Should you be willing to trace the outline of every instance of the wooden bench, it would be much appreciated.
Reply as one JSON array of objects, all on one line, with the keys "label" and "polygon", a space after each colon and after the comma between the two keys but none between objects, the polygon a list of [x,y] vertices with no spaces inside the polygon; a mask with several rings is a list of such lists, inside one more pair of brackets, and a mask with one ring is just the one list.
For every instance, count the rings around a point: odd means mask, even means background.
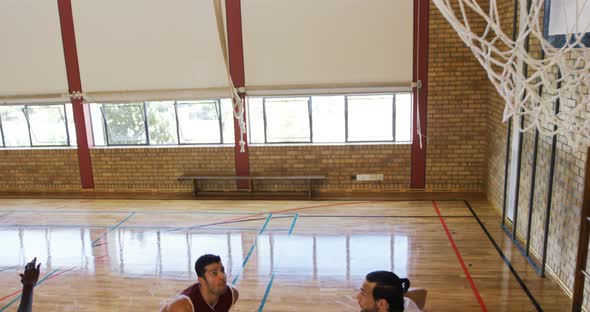
[{"label": "wooden bench", "polygon": [[248,192],[254,192],[253,184],[253,180],[279,180],[300,181],[302,180],[307,181],[307,190],[308,198],[312,200],[312,182],[316,180],[324,180],[326,177],[322,175],[298,176],[202,176],[194,174],[185,174],[177,178],[179,182],[192,181],[193,185],[193,197],[197,197],[199,193],[199,181],[206,180],[232,180],[236,181],[240,180],[244,180],[248,181]]}]

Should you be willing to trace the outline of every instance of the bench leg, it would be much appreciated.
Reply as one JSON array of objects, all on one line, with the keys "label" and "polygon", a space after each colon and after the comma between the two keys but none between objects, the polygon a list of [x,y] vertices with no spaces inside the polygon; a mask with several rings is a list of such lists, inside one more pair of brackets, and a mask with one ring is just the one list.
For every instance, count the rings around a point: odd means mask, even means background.
[{"label": "bench leg", "polygon": [[196,198],[198,195],[199,190],[198,181],[199,180],[195,179],[193,181],[193,198]]}]

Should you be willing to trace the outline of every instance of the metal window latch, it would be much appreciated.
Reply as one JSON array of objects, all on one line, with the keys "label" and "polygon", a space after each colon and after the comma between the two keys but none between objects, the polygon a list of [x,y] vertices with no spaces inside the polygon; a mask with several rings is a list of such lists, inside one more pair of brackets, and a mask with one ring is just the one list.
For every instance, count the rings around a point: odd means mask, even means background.
[{"label": "metal window latch", "polygon": [[414,88],[421,89],[422,87],[422,82],[423,81],[419,80],[416,82],[412,82],[411,87]]}]

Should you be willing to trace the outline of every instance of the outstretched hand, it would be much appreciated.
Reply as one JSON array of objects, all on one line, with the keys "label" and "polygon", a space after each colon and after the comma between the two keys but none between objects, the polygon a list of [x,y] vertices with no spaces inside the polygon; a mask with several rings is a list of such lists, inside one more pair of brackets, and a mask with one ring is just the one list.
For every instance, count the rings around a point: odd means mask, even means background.
[{"label": "outstretched hand", "polygon": [[21,283],[25,286],[35,286],[39,278],[40,272],[40,268],[41,264],[40,262],[37,266],[36,262],[37,258],[35,258],[25,266],[25,270],[23,274],[19,274],[21,278]]}]

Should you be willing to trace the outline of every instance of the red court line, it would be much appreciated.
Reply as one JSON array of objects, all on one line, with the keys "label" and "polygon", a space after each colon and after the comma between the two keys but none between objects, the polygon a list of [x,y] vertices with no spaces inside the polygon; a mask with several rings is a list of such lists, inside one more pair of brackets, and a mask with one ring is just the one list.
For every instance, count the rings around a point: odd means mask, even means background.
[{"label": "red court line", "polygon": [[[51,275],[50,277],[45,280],[46,281],[50,280],[58,276],[70,271],[74,269],[76,267],[73,267],[69,269],[56,274]],[[20,293],[22,291],[22,287],[21,289],[17,290],[12,293],[0,298],[0,302],[8,298]]]},{"label": "red court line", "polygon": [[433,200],[432,202],[440,221],[443,226],[449,241],[450,242],[455,253],[466,276],[476,298],[483,311],[486,312],[488,311],[478,290],[465,263],[457,246],[445,222],[435,201]]},{"label": "red court line", "polygon": [[0,297],[0,302],[17,294],[21,292],[23,290],[21,289],[20,289],[16,291],[1,298]]},{"label": "red court line", "polygon": [[367,201],[363,202],[354,202],[336,203],[319,205],[299,207],[280,210],[263,212],[256,214],[233,218],[218,222],[207,224],[192,226],[187,229],[204,227],[212,225],[218,225],[228,223],[245,219],[252,218],[264,215],[270,213],[277,213],[297,211],[307,209],[320,208],[324,207],[337,206],[349,205],[360,204],[369,204],[376,203],[379,201]]}]

